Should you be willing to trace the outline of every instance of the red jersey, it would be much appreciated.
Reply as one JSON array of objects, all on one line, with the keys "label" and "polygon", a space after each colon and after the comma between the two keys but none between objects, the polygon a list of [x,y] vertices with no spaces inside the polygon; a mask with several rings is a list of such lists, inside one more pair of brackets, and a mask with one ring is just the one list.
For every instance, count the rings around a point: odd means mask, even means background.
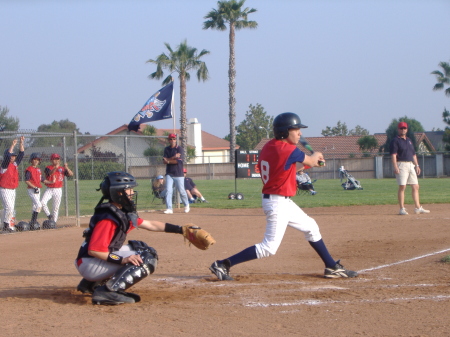
[{"label": "red jersey", "polygon": [[261,178],[263,182],[263,186],[262,193],[267,194],[273,194],[285,196],[294,196],[296,193],[296,162],[304,162],[305,154],[296,147],[296,146],[280,140],[272,139],[264,146],[259,155],[258,164],[261,174]]},{"label": "red jersey", "polygon": [[12,163],[9,163],[8,167],[5,169],[2,168],[1,171],[0,187],[8,189],[15,189],[18,187],[19,177],[18,171],[17,164],[16,162]]},{"label": "red jersey", "polygon": [[[109,252],[109,246],[113,238],[114,234],[117,229],[117,225],[111,219],[105,219],[100,221],[96,224],[89,243],[88,250],[91,250],[101,252]],[[137,221],[138,226],[142,224],[143,220],[144,219],[138,218],[138,223]],[[131,224],[127,234],[136,227],[133,226]]]},{"label": "red jersey", "polygon": [[[40,168],[38,167],[29,166],[26,170],[25,173],[25,181],[29,181],[35,186],[39,188],[41,188],[42,187],[41,182],[41,177],[42,177]],[[31,187],[27,185],[27,188],[33,188]]]},{"label": "red jersey", "polygon": [[46,180],[53,181],[54,177],[56,177],[56,179],[55,183],[50,184],[46,184],[47,187],[52,188],[63,188],[64,176],[68,176],[68,172],[63,166],[59,166],[56,171],[52,174],[50,176],[50,172],[55,168],[51,165],[46,167],[45,172],[46,176]]}]

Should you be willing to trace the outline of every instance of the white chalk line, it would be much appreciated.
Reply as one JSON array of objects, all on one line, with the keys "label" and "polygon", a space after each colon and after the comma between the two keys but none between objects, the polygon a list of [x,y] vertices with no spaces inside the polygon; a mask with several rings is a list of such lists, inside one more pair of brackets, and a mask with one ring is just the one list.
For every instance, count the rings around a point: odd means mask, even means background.
[{"label": "white chalk line", "polygon": [[427,300],[440,301],[450,299],[450,295],[438,295],[436,296],[424,296],[408,297],[388,298],[390,299],[370,300],[364,299],[358,300],[346,301],[328,300],[324,301],[318,300],[305,300],[287,303],[272,303],[250,302],[243,306],[254,308],[259,307],[265,308],[270,307],[276,307],[299,306],[306,305],[311,306],[318,305],[337,304],[356,303],[354,302],[365,303],[378,303],[400,301]]},{"label": "white chalk line", "polygon": [[389,264],[387,264],[371,268],[365,269],[358,271],[358,273],[362,273],[365,272],[379,269],[389,267],[396,265],[413,261],[427,257],[450,251],[450,248],[447,248],[447,249],[423,255],[409,259],[396,262]]}]

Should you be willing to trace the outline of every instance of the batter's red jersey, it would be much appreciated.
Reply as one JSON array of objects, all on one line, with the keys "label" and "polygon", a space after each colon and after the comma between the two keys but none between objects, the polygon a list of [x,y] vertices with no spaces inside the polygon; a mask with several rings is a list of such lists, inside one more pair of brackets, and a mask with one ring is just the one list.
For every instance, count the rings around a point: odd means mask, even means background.
[{"label": "batter's red jersey", "polygon": [[54,168],[55,167],[51,165],[46,167],[45,172],[46,176],[46,180],[53,181],[54,177],[56,177],[56,179],[55,183],[51,184],[46,184],[47,187],[52,188],[63,188],[64,176],[68,176],[68,172],[63,166],[59,166],[54,173],[50,175],[50,173]]},{"label": "batter's red jersey", "polygon": [[305,154],[296,147],[296,146],[280,140],[272,139],[264,146],[259,155],[258,165],[260,170],[263,186],[262,193],[267,194],[273,194],[285,196],[294,196],[296,193],[296,162],[304,162]]}]

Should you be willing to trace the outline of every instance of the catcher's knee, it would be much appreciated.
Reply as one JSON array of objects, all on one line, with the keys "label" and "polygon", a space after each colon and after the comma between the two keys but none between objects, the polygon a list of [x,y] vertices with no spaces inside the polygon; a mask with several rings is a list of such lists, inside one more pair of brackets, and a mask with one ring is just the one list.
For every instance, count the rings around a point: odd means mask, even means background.
[{"label": "catcher's knee", "polygon": [[143,262],[142,264],[138,266],[128,263],[123,266],[106,282],[106,287],[111,291],[125,290],[148,276],[154,272],[157,266],[158,257],[155,249],[147,245],[143,242],[130,240],[129,242],[135,251],[140,255]]}]

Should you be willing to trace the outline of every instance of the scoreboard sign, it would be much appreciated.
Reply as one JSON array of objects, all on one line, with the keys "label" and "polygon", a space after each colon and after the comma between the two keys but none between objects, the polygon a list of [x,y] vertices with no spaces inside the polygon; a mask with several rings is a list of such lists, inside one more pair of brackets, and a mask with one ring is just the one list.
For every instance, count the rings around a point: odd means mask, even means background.
[{"label": "scoreboard sign", "polygon": [[258,159],[260,151],[256,150],[235,150],[235,178],[260,178],[260,173],[257,167]]}]

